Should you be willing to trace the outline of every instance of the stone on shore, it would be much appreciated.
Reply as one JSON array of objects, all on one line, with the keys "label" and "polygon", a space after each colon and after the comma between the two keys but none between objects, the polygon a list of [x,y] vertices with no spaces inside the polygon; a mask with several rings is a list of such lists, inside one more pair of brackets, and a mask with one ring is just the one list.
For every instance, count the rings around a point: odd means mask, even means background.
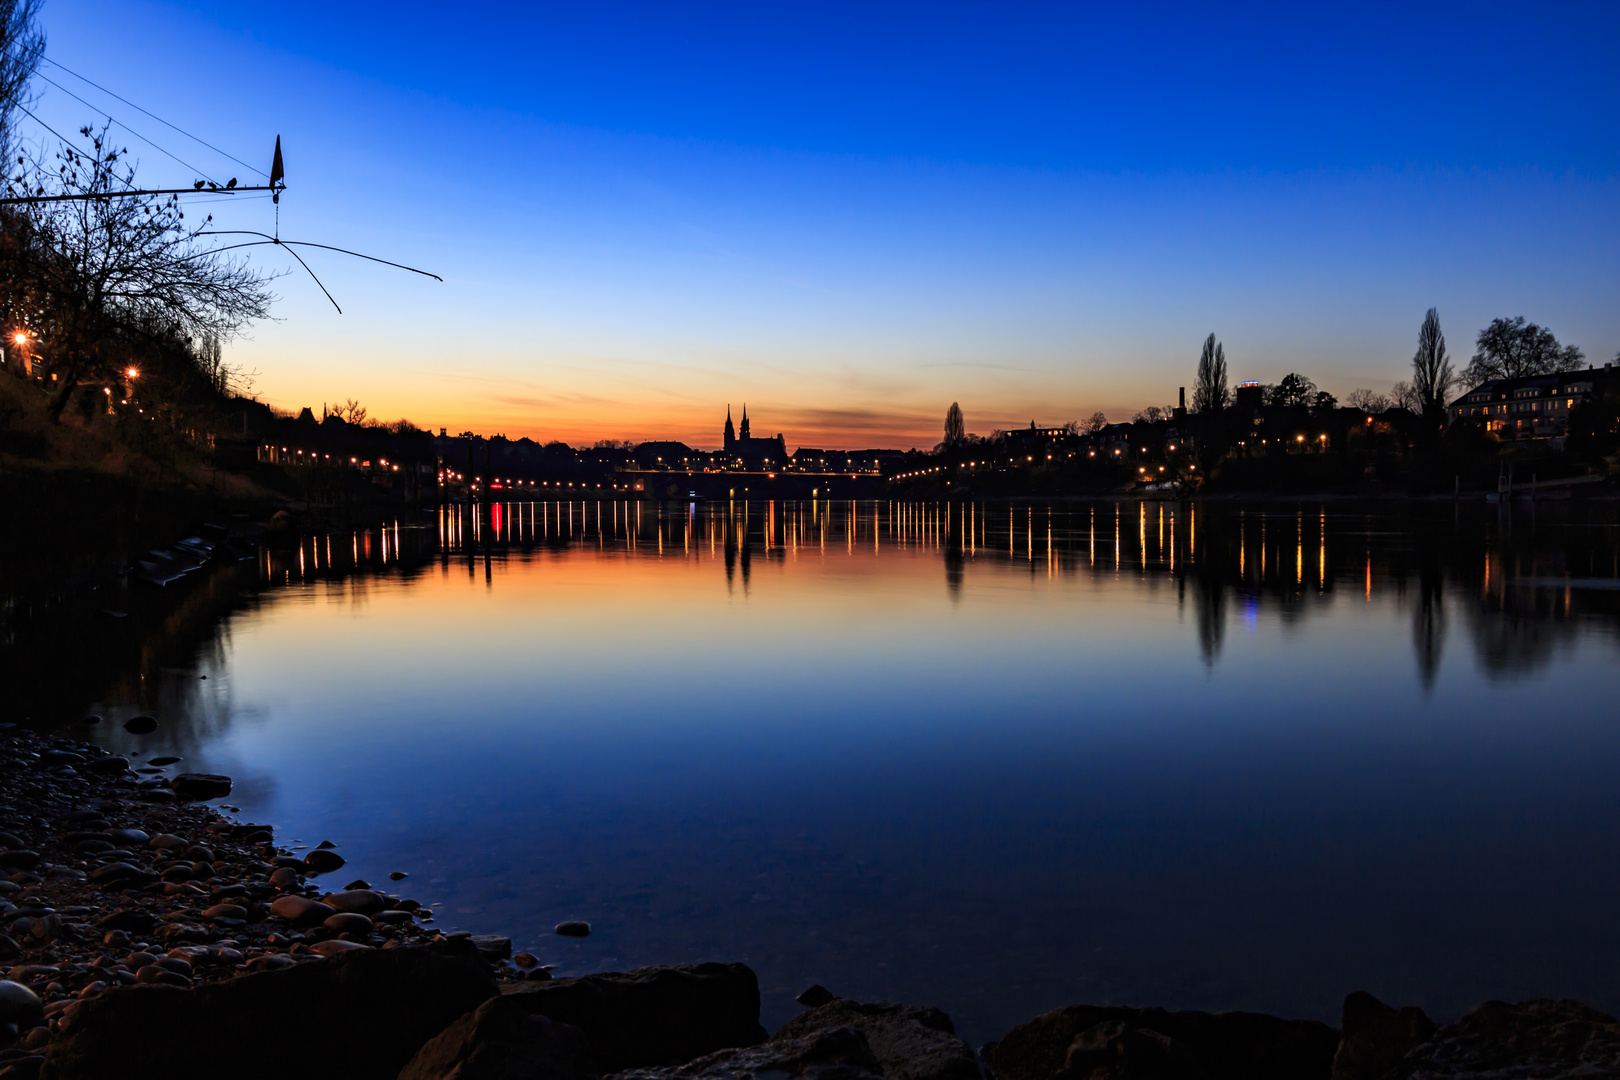
[{"label": "stone on shore", "polygon": [[126,721],[123,726],[126,731],[133,734],[148,734],[157,730],[158,724],[155,718],[143,715],[134,717]]},{"label": "stone on shore", "polygon": [[[1286,1020],[1267,1015],[1241,1012],[1215,1013],[1075,1005],[1055,1010],[1013,1029],[1000,1041],[987,1044],[981,1051],[986,1067],[996,1080],[1051,1080],[1064,1071],[1076,1040],[1088,1046],[1097,1036],[1082,1038],[1097,1025],[1117,1021],[1128,1027],[1156,1033],[1183,1045],[1210,1080],[1328,1080],[1339,1039],[1337,1031],[1316,1021]],[[1117,1044],[1124,1052],[1139,1046],[1145,1054],[1150,1048],[1138,1039]]]},{"label": "stone on shore", "polygon": [[883,1069],[861,1031],[847,1027],[833,1027],[812,1032],[798,1038],[775,1038],[756,1046],[723,1050],[675,1067],[627,1070],[616,1074],[611,1080],[779,1080],[783,1076],[813,1080],[879,1080],[884,1077]]},{"label": "stone on shore", "polygon": [[1436,1025],[1418,1008],[1409,1006],[1396,1010],[1366,992],[1356,992],[1347,996],[1342,1008],[1341,1041],[1333,1063],[1332,1080],[1381,1080],[1413,1048],[1429,1040],[1436,1030]]},{"label": "stone on shore", "polygon": [[682,1064],[722,1049],[749,1046],[765,1041],[766,1033],[759,1023],[760,994],[755,973],[743,963],[689,965],[645,968],[623,973],[605,973],[574,978],[522,982],[507,994],[521,1009],[582,1030],[597,1065],[605,1072]]},{"label": "stone on shore", "polygon": [[576,1027],[554,1021],[527,1009],[504,994],[483,1003],[478,1009],[462,1017],[427,1043],[399,1075],[398,1080],[577,1080],[598,1075],[585,1035]]},{"label": "stone on shore", "polygon": [[1386,1076],[1391,1080],[1517,1080],[1521,1078],[1620,1077],[1620,1023],[1613,1017],[1571,1000],[1536,999],[1512,1004],[1496,1001],[1483,1003],[1451,1025],[1436,1030],[1430,1040],[1408,1052]]},{"label": "stone on shore", "polygon": [[949,1016],[937,1008],[900,1005],[885,1002],[867,1003],[835,998],[790,1020],[772,1036],[772,1043],[795,1039],[838,1028],[850,1028],[861,1031],[888,1080],[980,1080],[981,1072],[978,1058],[972,1047],[956,1035]]},{"label": "stone on shore", "polygon": [[271,915],[284,920],[296,926],[311,926],[320,924],[335,913],[335,909],[326,904],[299,895],[283,895],[272,902],[268,909]]},{"label": "stone on shore", "polygon": [[117,987],[71,1007],[46,1058],[42,1080],[87,1080],[118,1076],[149,1076],[175,1080],[211,1080],[224,1075],[236,1080],[277,1080],[310,1075],[342,1077],[346,1080],[394,1080],[425,1042],[496,994],[496,984],[470,943],[382,950],[359,948],[329,958],[256,973],[187,990],[164,986]]},{"label": "stone on shore", "polygon": [[0,979],[0,1025],[14,1025],[17,1030],[26,1030],[40,1021],[43,1007],[41,1000],[31,989],[17,982]]},{"label": "stone on shore", "polygon": [[556,924],[553,932],[560,936],[579,937],[587,937],[591,931],[591,925],[587,922],[576,920],[571,920]]},{"label": "stone on shore", "polygon": [[336,870],[345,865],[346,860],[335,852],[328,849],[318,849],[308,852],[303,861],[306,872],[318,874]]},{"label": "stone on shore", "polygon": [[169,781],[169,788],[183,798],[201,801],[228,796],[232,789],[232,782],[229,777],[215,774],[195,773],[185,773],[176,776]]},{"label": "stone on shore", "polygon": [[386,909],[389,901],[383,894],[369,889],[348,889],[323,896],[320,901],[340,912],[351,912],[369,916]]}]

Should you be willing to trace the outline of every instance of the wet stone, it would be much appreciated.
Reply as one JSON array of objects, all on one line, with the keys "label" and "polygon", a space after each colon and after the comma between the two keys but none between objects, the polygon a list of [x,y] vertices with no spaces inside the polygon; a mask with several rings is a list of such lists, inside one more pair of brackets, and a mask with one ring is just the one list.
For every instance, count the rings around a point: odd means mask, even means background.
[{"label": "wet stone", "polygon": [[554,933],[561,936],[582,938],[588,936],[591,932],[591,926],[588,922],[576,920],[560,922],[554,928]]}]

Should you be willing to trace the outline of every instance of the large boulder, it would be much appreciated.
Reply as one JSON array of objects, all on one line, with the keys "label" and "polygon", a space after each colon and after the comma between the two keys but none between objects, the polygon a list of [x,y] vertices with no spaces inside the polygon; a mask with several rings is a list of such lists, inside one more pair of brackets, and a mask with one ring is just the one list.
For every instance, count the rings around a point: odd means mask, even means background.
[{"label": "large boulder", "polygon": [[353,1080],[392,1080],[430,1038],[498,993],[496,984],[470,944],[453,944],[382,950],[363,949],[191,989],[155,985],[113,989],[71,1007],[47,1056],[41,1080],[89,1080],[115,1076],[160,1076],[168,1080],[210,1080],[225,1075],[237,1080],[282,1080],[294,1076],[330,1076]]},{"label": "large boulder", "polygon": [[1067,1080],[1205,1080],[1207,1075],[1185,1045],[1176,1040],[1152,1030],[1131,1026],[1118,1020],[1099,1023],[1077,1036],[1066,1053],[1064,1067],[1057,1075]]},{"label": "large boulder", "polygon": [[938,1008],[898,1005],[885,1002],[865,1003],[835,998],[792,1019],[775,1033],[772,1043],[796,1039],[836,1028],[851,1028],[862,1032],[888,1080],[981,1080],[978,1058],[970,1045],[956,1035],[950,1018]]},{"label": "large boulder", "polygon": [[598,1075],[585,1038],[580,1029],[531,1012],[508,996],[494,997],[459,1019],[423,1046],[399,1075],[399,1080],[580,1080]]},{"label": "large boulder", "polygon": [[705,964],[657,967],[521,984],[507,996],[521,1009],[582,1030],[597,1065],[605,1072],[685,1063],[718,1050],[757,1044],[767,1037],[758,1020],[760,1002],[757,978],[744,964]]},{"label": "large boulder", "polygon": [[1620,1025],[1615,1018],[1570,1000],[1535,999],[1515,1004],[1493,1001],[1476,1007],[1452,1025],[1437,1030],[1429,1041],[1408,1052],[1386,1076],[1393,1080],[1465,1080],[1620,1076]]},{"label": "large boulder", "polygon": [[882,1080],[884,1073],[863,1032],[847,1027],[834,1027],[817,1030],[798,1037],[779,1037],[755,1046],[723,1050],[679,1066],[629,1070],[618,1074],[610,1080],[782,1080],[783,1076],[808,1080]]},{"label": "large boulder", "polygon": [[1409,1051],[1431,1039],[1437,1027],[1420,1008],[1409,1006],[1397,1010],[1383,1003],[1370,994],[1358,991],[1347,996],[1342,1009],[1341,1041],[1333,1062],[1332,1080],[1381,1080]]},{"label": "large boulder", "polygon": [[1002,1040],[985,1045],[982,1051],[984,1062],[996,1080],[1051,1080],[1065,1069],[1078,1038],[1085,1044],[1096,1038],[1081,1039],[1097,1025],[1110,1022],[1163,1035],[1184,1047],[1211,1080],[1329,1080],[1339,1032],[1319,1022],[1281,1019],[1270,1015],[1239,1012],[1219,1013],[1075,1005],[1050,1012],[1012,1030]]}]

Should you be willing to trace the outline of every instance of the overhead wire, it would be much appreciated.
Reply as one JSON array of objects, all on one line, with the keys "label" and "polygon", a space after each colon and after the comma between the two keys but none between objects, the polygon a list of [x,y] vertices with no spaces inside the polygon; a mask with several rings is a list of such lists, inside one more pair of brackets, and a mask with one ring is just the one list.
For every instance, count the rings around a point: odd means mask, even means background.
[{"label": "overhead wire", "polygon": [[187,162],[110,114],[44,75],[36,69],[34,73],[37,77],[55,87],[86,106],[99,112],[106,116],[109,122],[123,128],[132,135],[156,149],[160,152],[213,183],[213,178],[205,171]]},{"label": "overhead wire", "polygon": [[268,178],[268,173],[261,169],[251,165],[147,110],[65,66],[50,57],[41,57],[44,61],[146,115],[185,136],[261,176]]}]

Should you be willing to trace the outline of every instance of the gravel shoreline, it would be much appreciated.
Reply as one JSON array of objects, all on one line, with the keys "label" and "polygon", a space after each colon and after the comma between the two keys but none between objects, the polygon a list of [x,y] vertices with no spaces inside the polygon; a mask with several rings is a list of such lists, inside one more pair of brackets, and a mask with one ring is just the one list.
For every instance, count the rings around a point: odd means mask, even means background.
[{"label": "gravel shoreline", "polygon": [[234,821],[205,801],[229,795],[229,778],[173,773],[164,757],[144,766],[85,742],[7,725],[0,729],[0,976],[31,991],[35,1001],[12,989],[0,996],[0,1075],[30,1076],[75,1006],[119,985],[158,984],[193,987],[250,972],[286,968],[357,949],[387,949],[469,936],[498,982],[549,979],[549,971],[527,952],[512,958],[509,938],[442,932],[433,926],[431,907],[364,881],[345,881],[342,856],[328,844],[300,857],[275,843],[274,825]]}]

